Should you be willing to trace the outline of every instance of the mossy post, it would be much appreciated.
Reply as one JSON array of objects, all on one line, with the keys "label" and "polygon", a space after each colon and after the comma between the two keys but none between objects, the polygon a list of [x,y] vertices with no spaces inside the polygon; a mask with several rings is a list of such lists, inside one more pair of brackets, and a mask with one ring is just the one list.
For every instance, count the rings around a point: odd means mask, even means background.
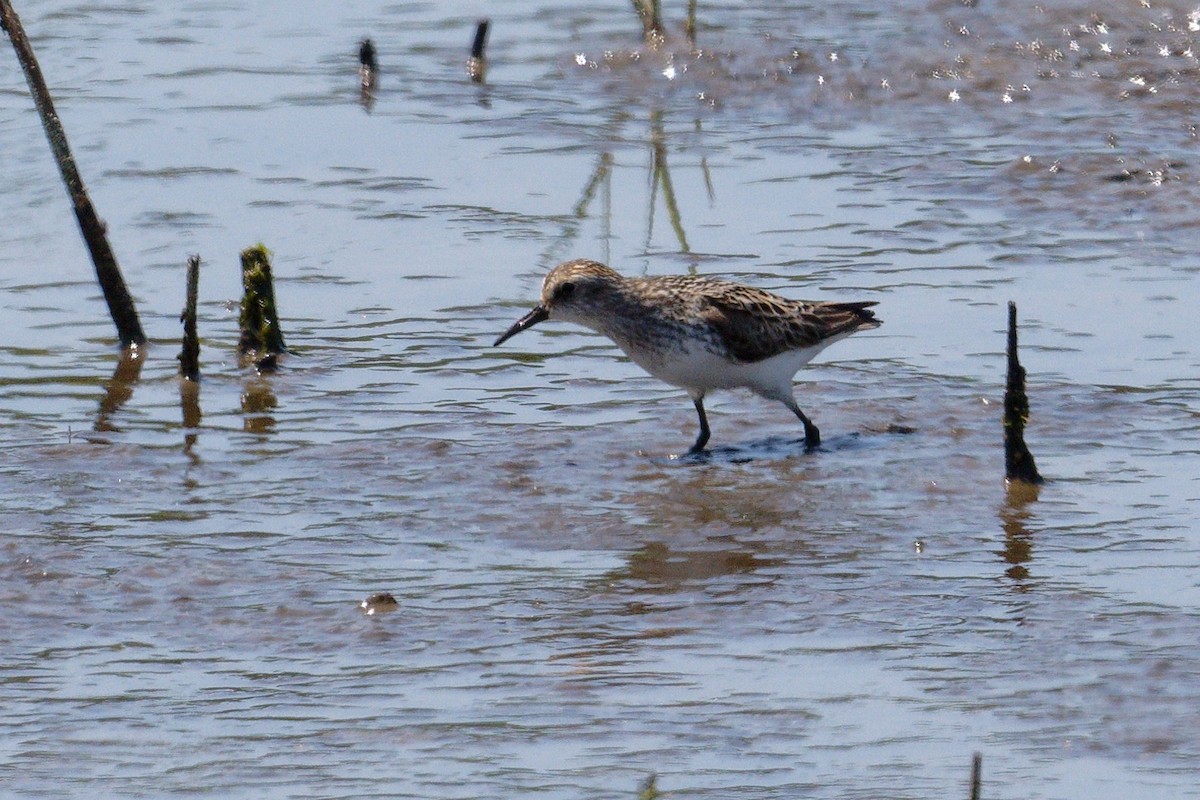
[{"label": "mossy post", "polygon": [[277,356],[286,351],[277,313],[269,251],[260,243],[241,252],[242,277],[244,290],[239,321],[240,328],[239,353],[244,361],[252,361],[261,372],[275,369]]},{"label": "mossy post", "polygon": [[178,357],[180,364],[180,374],[186,380],[195,382],[200,380],[199,359],[199,344],[197,330],[197,311],[199,268],[201,261],[199,255],[189,256],[187,267],[187,282],[185,306],[180,318],[183,325],[182,349]]},{"label": "mossy post", "polygon": [[973,754],[969,793],[970,800],[980,800],[981,794],[982,764],[982,754],[977,752]]},{"label": "mossy post", "polygon": [[8,33],[24,72],[51,148],[70,198],[82,234],[91,255],[98,280],[123,347],[142,345],[146,340],[134,304],[106,236],[106,229],[90,200],[70,150],[64,129],[54,107],[50,93],[23,27],[9,0],[0,0],[0,26]]},{"label": "mossy post", "polygon": [[1007,372],[1003,422],[1006,477],[1008,481],[1021,481],[1031,484],[1041,484],[1043,480],[1036,467],[1033,457],[1024,440],[1024,429],[1030,413],[1025,383],[1026,373],[1018,359],[1017,310],[1015,303],[1010,301],[1008,305],[1007,354]]},{"label": "mossy post", "polygon": [[663,796],[657,786],[656,775],[651,773],[643,782],[639,787],[638,800],[660,800]]}]

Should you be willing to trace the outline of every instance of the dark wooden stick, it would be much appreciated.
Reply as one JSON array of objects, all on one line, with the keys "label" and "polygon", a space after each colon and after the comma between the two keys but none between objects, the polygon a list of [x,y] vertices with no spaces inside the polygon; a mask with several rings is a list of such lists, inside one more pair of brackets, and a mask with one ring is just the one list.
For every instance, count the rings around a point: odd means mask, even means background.
[{"label": "dark wooden stick", "polygon": [[485,80],[487,66],[485,51],[490,24],[489,19],[483,19],[478,22],[467,66],[468,74],[473,82],[481,83]]},{"label": "dark wooden stick", "polygon": [[378,80],[378,67],[376,51],[371,38],[364,38],[360,44],[359,56],[360,64],[359,72],[361,92],[368,94],[376,87]]},{"label": "dark wooden stick", "polygon": [[476,32],[471,51],[471,56],[480,59],[484,58],[484,55],[490,23],[489,19],[483,19],[478,21]]},{"label": "dark wooden stick", "polygon": [[1009,301],[1008,307],[1007,358],[1007,374],[1004,404],[1004,442],[1006,477],[1009,481],[1022,481],[1032,484],[1041,484],[1043,480],[1036,467],[1033,457],[1024,440],[1024,429],[1030,413],[1025,385],[1026,373],[1018,358],[1017,321],[1017,309],[1015,303]]},{"label": "dark wooden stick", "polygon": [[188,258],[186,299],[185,306],[180,318],[184,329],[181,352],[178,357],[180,364],[180,375],[188,381],[200,381],[199,360],[199,344],[197,332],[197,309],[199,269],[201,261],[199,255],[193,255]]},{"label": "dark wooden stick", "polygon": [[78,223],[92,258],[98,280],[123,347],[142,345],[146,340],[134,304],[107,238],[105,228],[89,198],[70,150],[64,129],[54,107],[50,93],[23,27],[9,0],[0,0],[0,26],[8,33],[23,69],[52,151],[71,200]]},{"label": "dark wooden stick", "polygon": [[977,752],[973,755],[970,788],[970,792],[969,796],[970,800],[980,800],[982,764],[982,754]]}]

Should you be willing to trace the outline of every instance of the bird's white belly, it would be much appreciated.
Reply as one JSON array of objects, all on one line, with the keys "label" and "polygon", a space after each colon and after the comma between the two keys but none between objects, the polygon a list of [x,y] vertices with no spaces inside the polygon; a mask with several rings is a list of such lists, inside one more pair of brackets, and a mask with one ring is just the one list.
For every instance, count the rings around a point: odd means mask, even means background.
[{"label": "bird's white belly", "polygon": [[785,392],[790,395],[793,375],[835,339],[830,339],[811,347],[790,351],[753,363],[740,363],[729,360],[698,345],[664,352],[641,352],[631,349],[625,351],[633,361],[659,380],[691,390],[706,391],[744,387],[770,396]]}]

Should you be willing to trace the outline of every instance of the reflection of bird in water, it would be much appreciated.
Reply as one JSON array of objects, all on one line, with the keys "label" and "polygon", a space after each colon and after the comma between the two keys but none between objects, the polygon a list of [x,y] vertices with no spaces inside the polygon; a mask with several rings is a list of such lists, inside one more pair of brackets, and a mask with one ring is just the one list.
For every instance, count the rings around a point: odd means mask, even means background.
[{"label": "reflection of bird in water", "polygon": [[541,303],[499,337],[496,345],[546,319],[561,319],[581,324],[610,338],[628,357],[656,378],[688,390],[699,416],[700,433],[690,452],[700,453],[711,436],[702,400],[710,390],[743,387],[784,404],[804,423],[806,447],[813,448],[820,444],[820,432],[795,402],[792,383],[795,373],[825,347],[853,333],[881,325],[870,309],[874,302],[814,302],[790,300],[756,288],[722,280],[692,276],[624,277],[599,262],[582,259],[559,264],[543,280]]}]

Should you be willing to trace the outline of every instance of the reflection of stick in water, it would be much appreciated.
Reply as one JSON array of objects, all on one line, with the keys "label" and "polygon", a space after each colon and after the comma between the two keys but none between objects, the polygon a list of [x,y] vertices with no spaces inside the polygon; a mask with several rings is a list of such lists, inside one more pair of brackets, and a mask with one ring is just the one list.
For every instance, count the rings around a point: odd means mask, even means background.
[{"label": "reflection of stick in water", "polygon": [[651,121],[651,192],[648,218],[646,250],[649,251],[652,234],[657,186],[661,184],[665,202],[671,223],[683,253],[690,252],[671,180],[667,159],[667,151],[662,121],[662,111],[657,109],[652,112]]},{"label": "reflection of stick in water", "polygon": [[277,312],[269,253],[263,244],[244,250],[241,254],[241,265],[244,291],[239,322],[241,333],[239,344],[239,353],[243,361],[252,361],[260,371],[271,371],[275,369],[277,357],[286,350]]},{"label": "reflection of stick in water", "polygon": [[1004,438],[1006,477],[1009,481],[1023,481],[1034,485],[1044,481],[1038,472],[1032,455],[1024,441],[1024,428],[1029,416],[1029,406],[1025,388],[1026,373],[1018,358],[1017,325],[1017,307],[1011,300],[1008,304],[1007,375],[1004,408]]},{"label": "reflection of stick in water", "polygon": [[572,218],[564,221],[562,231],[559,236],[552,240],[542,259],[542,263],[556,263],[562,259],[559,254],[570,249],[571,244],[578,236],[580,223],[576,220],[586,218],[588,208],[598,188],[604,185],[606,202],[603,216],[604,236],[606,245],[605,258],[608,256],[607,247],[609,227],[611,223],[611,173],[613,158],[609,152],[602,152],[596,166],[572,211]]},{"label": "reflection of stick in water", "polygon": [[[707,162],[707,155],[701,155],[700,165],[705,184],[706,192],[710,205],[715,204],[715,190],[710,169]],[[698,137],[703,134],[701,122],[698,118],[694,121],[695,126],[695,130]]]},{"label": "reflection of stick in water", "polygon": [[260,376],[256,376],[248,382],[241,397],[241,404],[243,412],[243,430],[248,433],[269,434],[275,429],[276,421],[271,412],[277,407],[278,401],[268,380]]},{"label": "reflection of stick in water", "polygon": [[131,398],[134,387],[139,379],[144,359],[144,351],[135,347],[128,347],[123,350],[109,382],[106,387],[106,392],[100,403],[94,430],[103,432],[120,430],[111,422],[112,416]]},{"label": "reflection of stick in water", "polygon": [[587,208],[594,196],[597,189],[609,174],[613,160],[611,153],[603,152],[600,156],[598,163],[573,210],[574,217],[581,218],[586,216]]},{"label": "reflection of stick in water", "polygon": [[664,31],[661,19],[660,0],[632,0],[633,8],[638,15],[643,27],[643,36],[645,41],[652,46],[656,46],[665,40]]},{"label": "reflection of stick in water", "polygon": [[194,381],[183,381],[180,385],[180,394],[183,426],[186,431],[184,441],[184,452],[190,454],[198,438],[196,430],[199,428],[202,417],[199,401],[200,385]]},{"label": "reflection of stick in water", "polygon": [[65,132],[53,105],[52,99],[37,61],[19,18],[8,0],[0,0],[0,25],[9,35],[25,74],[51,148],[70,197],[78,223],[92,258],[99,283],[123,346],[140,345],[146,341],[135,307],[106,236],[106,229],[90,200],[69,148]]}]

